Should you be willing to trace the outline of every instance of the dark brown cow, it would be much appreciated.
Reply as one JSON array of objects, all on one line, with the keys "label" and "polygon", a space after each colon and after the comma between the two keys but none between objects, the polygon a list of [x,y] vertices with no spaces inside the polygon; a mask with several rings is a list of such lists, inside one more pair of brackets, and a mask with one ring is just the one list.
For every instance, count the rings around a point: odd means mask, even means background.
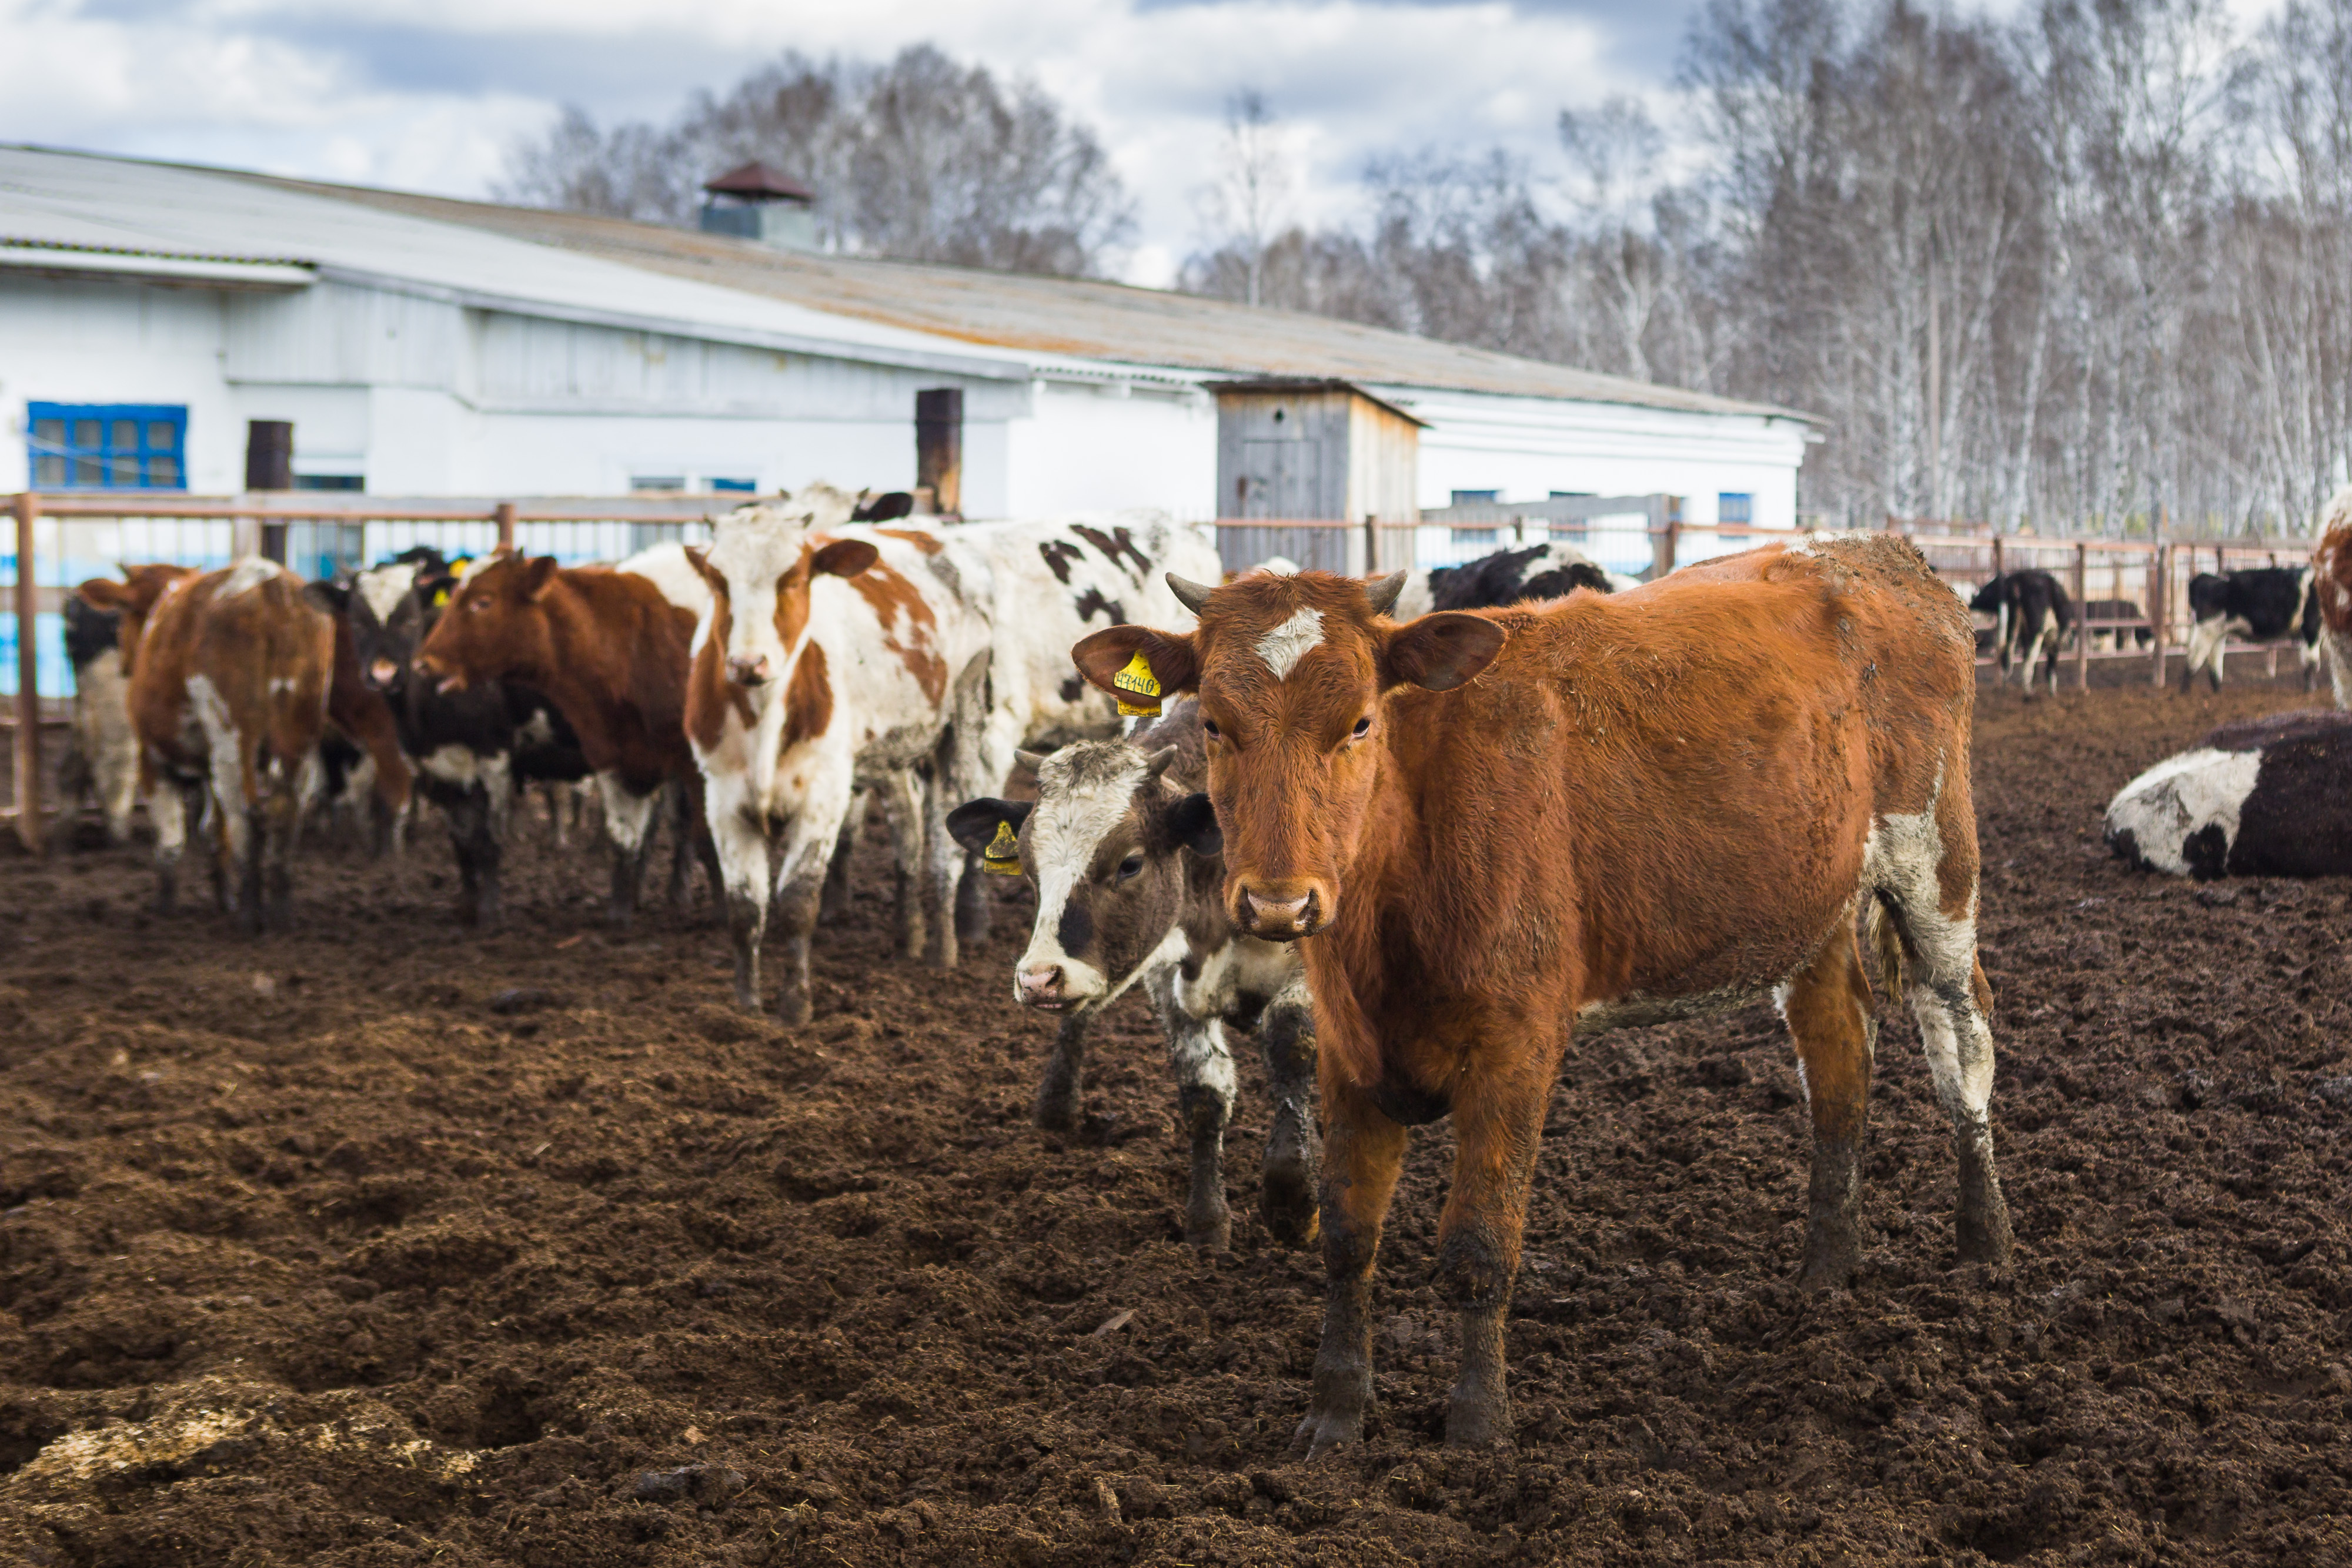
[{"label": "dark brown cow", "polygon": [[332,618],[305,596],[300,580],[273,562],[253,558],[198,577],[175,569],[144,569],[117,595],[107,583],[93,602],[123,612],[126,645],[133,648],[128,701],[158,839],[158,907],[173,905],[189,812],[209,790],[215,833],[213,870],[216,896],[255,931],[290,921],[290,856],[307,803],[319,790],[318,751],[334,674],[335,640]]},{"label": "dark brown cow", "polygon": [[491,559],[462,581],[415,654],[415,669],[446,692],[460,691],[471,681],[514,681],[536,688],[553,703],[578,737],[582,753],[604,787],[607,828],[616,845],[609,913],[618,925],[629,923],[653,841],[652,821],[662,787],[676,780],[699,801],[698,778],[683,724],[694,614],[672,602],[649,577],[605,567],[561,568],[554,557]]},{"label": "dark brown cow", "polygon": [[1771,997],[1790,1024],[1815,1143],[1802,1284],[1843,1286],[1856,1263],[1858,1183],[1874,1030],[1855,917],[1869,914],[1883,957],[1898,946],[1936,1085],[1960,1145],[1958,1247],[1964,1260],[2005,1259],[2011,1233],[1991,1157],[1990,992],[1974,954],[1979,857],[1969,786],[1973,645],[1968,614],[1907,542],[1877,537],[1728,556],[1621,595],[1578,594],[1542,609],[1439,612],[1400,626],[1385,616],[1402,575],[1374,587],[1319,572],[1178,587],[1201,617],[1191,635],[1122,626],[1092,634],[1074,653],[1089,681],[1135,689],[1139,654],[1163,692],[1198,691],[1209,738],[1209,785],[1226,847],[1225,905],[1239,929],[1266,938],[1300,938],[1316,1009],[1326,1143],[1321,1226],[1330,1291],[1302,1444],[1316,1451],[1360,1436],[1370,1396],[1370,1270],[1412,1124],[1454,1116],[1458,1158],[1436,1245],[1437,1284],[1461,1309],[1465,1359],[1446,1422],[1455,1445],[1510,1438],[1501,1336],[1547,1104],[1570,1033],[1710,1014]]}]

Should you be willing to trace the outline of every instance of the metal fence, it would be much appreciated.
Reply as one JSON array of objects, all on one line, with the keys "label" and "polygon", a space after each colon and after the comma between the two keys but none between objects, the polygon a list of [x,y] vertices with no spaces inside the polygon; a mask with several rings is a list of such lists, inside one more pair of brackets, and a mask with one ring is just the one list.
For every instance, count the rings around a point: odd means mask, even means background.
[{"label": "metal fence", "polygon": [[508,545],[527,553],[554,555],[567,566],[617,559],[660,541],[707,541],[711,497],[635,497],[414,500],[314,493],[215,497],[27,492],[5,501],[14,524],[0,566],[12,612],[0,620],[0,695],[14,698],[1,722],[12,739],[10,815],[26,846],[38,850],[38,812],[17,811],[15,803],[40,798],[40,730],[64,724],[73,682],[62,639],[64,600],[81,580],[114,574],[124,564],[167,563],[210,570],[255,553],[278,560],[306,578],[324,579],[389,558],[415,545],[431,545],[453,559]]}]

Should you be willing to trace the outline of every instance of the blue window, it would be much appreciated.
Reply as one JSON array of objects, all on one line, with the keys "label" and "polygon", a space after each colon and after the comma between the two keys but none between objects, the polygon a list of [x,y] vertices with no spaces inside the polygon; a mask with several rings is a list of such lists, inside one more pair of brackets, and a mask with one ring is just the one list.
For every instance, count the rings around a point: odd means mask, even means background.
[{"label": "blue window", "polygon": [[1469,505],[1490,505],[1497,502],[1499,489],[1455,489],[1451,491],[1451,504],[1455,506]]},{"label": "blue window", "polygon": [[756,480],[750,478],[711,476],[707,481],[709,490],[715,493],[729,493],[755,494],[757,487]]},{"label": "blue window", "polygon": [[1721,493],[1718,497],[1718,525],[1748,524],[1753,521],[1752,495],[1746,493]]},{"label": "blue window", "polygon": [[127,404],[91,405],[31,402],[27,410],[31,484],[36,489],[184,489],[184,450],[187,418],[186,406]]}]

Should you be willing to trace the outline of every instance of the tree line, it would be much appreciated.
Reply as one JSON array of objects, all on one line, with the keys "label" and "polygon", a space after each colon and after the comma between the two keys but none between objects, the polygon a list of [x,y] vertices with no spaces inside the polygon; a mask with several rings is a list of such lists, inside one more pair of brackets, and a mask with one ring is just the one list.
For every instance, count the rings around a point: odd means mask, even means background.
[{"label": "tree line", "polygon": [[[2241,32],[2219,0],[2051,0],[2006,20],[1923,8],[1906,0],[1711,0],[1692,24],[1673,95],[1673,138],[1632,99],[1560,114],[1558,167],[1541,171],[1502,152],[1398,152],[1368,166],[1355,219],[1314,229],[1283,221],[1293,183],[1278,118],[1261,94],[1234,96],[1219,176],[1202,193],[1205,241],[1183,267],[1180,287],[1790,407],[1822,422],[1799,480],[1804,510],[1858,524],[1895,514],[2104,532],[2305,529],[2352,462],[2352,0],[2293,0],[2258,28]],[[1036,91],[913,49],[883,68],[820,67],[792,57],[661,129],[567,122],[518,163],[518,197],[686,222],[697,183],[736,154],[764,157],[817,186],[829,241],[838,248],[1080,275],[1106,271],[1132,231],[1131,205],[1093,136]],[[920,80],[948,92],[919,105],[891,86]]]}]

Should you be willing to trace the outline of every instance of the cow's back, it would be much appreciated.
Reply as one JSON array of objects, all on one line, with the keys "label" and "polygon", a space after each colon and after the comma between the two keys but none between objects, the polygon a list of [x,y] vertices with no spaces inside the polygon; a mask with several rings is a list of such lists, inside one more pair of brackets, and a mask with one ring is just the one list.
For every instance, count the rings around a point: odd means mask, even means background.
[{"label": "cow's back", "polygon": [[[1973,638],[1968,613],[1906,541],[1875,538],[1717,558],[1623,595],[1580,595],[1539,610],[1480,612],[1509,634],[1486,674],[1454,694],[1401,688],[1391,703],[1391,746],[1414,779],[1427,864],[1393,868],[1382,901],[1415,904],[1418,940],[1452,955],[1441,967],[1459,974],[1522,962],[1563,936],[1584,944],[1592,997],[1797,969],[1841,914],[1803,898],[1844,898],[1859,881],[1880,818],[1933,814],[1942,795],[1965,803],[1974,690]],[[1433,878],[1476,885],[1476,897],[1425,897],[1412,884]]]}]

